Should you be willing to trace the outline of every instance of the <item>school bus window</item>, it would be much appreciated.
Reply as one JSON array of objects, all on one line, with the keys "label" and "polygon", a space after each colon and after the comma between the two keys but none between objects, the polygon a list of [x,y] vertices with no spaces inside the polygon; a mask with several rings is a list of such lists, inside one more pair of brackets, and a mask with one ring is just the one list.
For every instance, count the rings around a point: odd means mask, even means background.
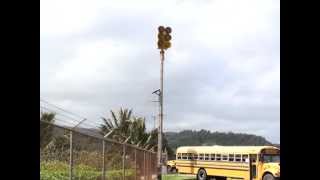
[{"label": "school bus window", "polygon": [[268,163],[272,162],[276,162],[279,163],[280,161],[280,154],[264,154],[262,158],[261,158],[262,160],[260,161]]},{"label": "school bus window", "polygon": [[228,155],[223,155],[222,158],[223,161],[227,161],[228,159]]},{"label": "school bus window", "polygon": [[252,162],[256,162],[257,159],[257,155],[253,155],[251,156],[252,158]]},{"label": "school bus window", "polygon": [[248,155],[242,155],[242,162],[249,162]]},{"label": "school bus window", "polygon": [[187,158],[187,154],[186,153],[182,153],[182,159],[186,160]]},{"label": "school bus window", "polygon": [[241,160],[241,154],[236,154],[235,156],[235,160],[236,162],[240,162]]},{"label": "school bus window", "polygon": [[204,158],[203,159],[204,154],[199,154],[199,160],[203,160]]},{"label": "school bus window", "polygon": [[220,154],[216,154],[216,160],[219,161],[221,160],[221,155]]},{"label": "school bus window", "polygon": [[198,154],[193,154],[193,158],[194,160],[198,160]]},{"label": "school bus window", "polygon": [[234,154],[229,154],[229,161],[232,161],[233,163],[234,159]]},{"label": "school bus window", "polygon": [[215,160],[215,154],[211,154],[211,160]]},{"label": "school bus window", "polygon": [[188,153],[188,160],[192,160],[192,154],[190,153]]},{"label": "school bus window", "polygon": [[209,160],[209,154],[205,154],[205,160]]},{"label": "school bus window", "polygon": [[181,159],[181,155],[182,154],[178,153],[177,159]]}]

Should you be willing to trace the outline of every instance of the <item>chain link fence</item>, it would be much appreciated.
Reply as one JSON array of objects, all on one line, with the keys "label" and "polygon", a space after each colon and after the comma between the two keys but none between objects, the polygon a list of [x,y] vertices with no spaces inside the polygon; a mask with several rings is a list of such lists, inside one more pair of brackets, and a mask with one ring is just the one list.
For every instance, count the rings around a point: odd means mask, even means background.
[{"label": "chain link fence", "polygon": [[148,180],[157,179],[157,157],[155,152],[145,150],[129,144],[117,142],[113,140],[105,138],[102,135],[85,133],[71,128],[49,123],[44,121],[40,121],[40,172],[41,180],[104,180],[108,179],[117,180]]}]

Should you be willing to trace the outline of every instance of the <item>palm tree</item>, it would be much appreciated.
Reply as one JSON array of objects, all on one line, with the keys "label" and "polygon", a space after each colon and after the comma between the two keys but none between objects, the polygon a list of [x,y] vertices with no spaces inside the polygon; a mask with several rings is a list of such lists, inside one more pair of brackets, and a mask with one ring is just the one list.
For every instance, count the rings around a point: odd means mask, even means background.
[{"label": "palm tree", "polygon": [[116,115],[112,110],[111,112],[111,116],[112,118],[107,119],[103,117],[102,118],[104,122],[105,123],[100,126],[101,133],[104,135],[112,131],[113,131],[111,137],[116,140],[122,142],[130,136],[129,143],[133,144],[138,145],[141,147],[145,147],[150,141],[153,137],[153,135],[149,133],[146,132],[145,119],[146,118],[132,116],[132,110],[124,109],[124,110],[121,108],[116,117]]},{"label": "palm tree", "polygon": [[140,144],[144,144],[148,138],[148,133],[146,133],[145,118],[137,117],[133,117],[130,124],[129,128],[130,134],[130,142],[133,144],[138,144],[140,141]]},{"label": "palm tree", "polygon": [[103,122],[104,120],[104,124],[101,124],[100,129],[102,134],[106,134],[112,131],[113,131],[113,133],[112,138],[114,139],[122,142],[123,141],[130,135],[129,130],[131,122],[131,118],[132,110],[124,109],[124,110],[121,108],[117,116],[111,109],[111,116],[112,118],[107,119],[103,117],[102,118]]},{"label": "palm tree", "polygon": [[[122,142],[130,136],[129,143],[136,145],[143,148],[152,149],[156,150],[157,148],[158,137],[158,133],[157,129],[154,129],[149,133],[146,131],[145,118],[132,116],[132,110],[124,109],[124,111],[122,107],[118,113],[118,117],[112,110],[111,113],[111,119],[102,118],[104,122],[100,127],[101,133],[104,135],[112,131],[113,131],[111,137],[116,140]],[[163,141],[163,151],[166,147],[170,153],[172,151],[168,144],[167,140],[164,136]]]}]

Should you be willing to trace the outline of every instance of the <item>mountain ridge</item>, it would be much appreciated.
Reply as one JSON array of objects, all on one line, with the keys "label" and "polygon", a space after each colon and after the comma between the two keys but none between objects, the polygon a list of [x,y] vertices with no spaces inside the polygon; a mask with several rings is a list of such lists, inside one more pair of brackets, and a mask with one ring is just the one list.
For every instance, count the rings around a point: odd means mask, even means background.
[{"label": "mountain ridge", "polygon": [[231,145],[246,146],[271,145],[275,145],[280,147],[280,144],[274,144],[267,140],[265,137],[252,134],[241,133],[225,132],[217,132],[219,131],[211,132],[212,131],[202,129],[197,131],[195,130],[183,130],[179,132],[168,131],[164,133],[170,147],[173,150],[180,146],[190,146],[213,145],[218,145],[233,146]]}]

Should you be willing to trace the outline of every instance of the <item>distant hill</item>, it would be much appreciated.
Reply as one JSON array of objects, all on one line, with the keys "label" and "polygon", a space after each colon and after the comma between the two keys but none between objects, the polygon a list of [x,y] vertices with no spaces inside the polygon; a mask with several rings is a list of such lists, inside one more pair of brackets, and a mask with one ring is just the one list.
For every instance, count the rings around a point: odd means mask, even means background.
[{"label": "distant hill", "polygon": [[182,146],[191,145],[189,146],[211,145],[273,145],[263,137],[250,134],[236,133],[228,132],[230,133],[218,132],[211,132],[207,130],[194,131],[190,130],[183,130],[185,131],[177,132],[166,132],[165,135],[169,145],[172,149],[174,151],[175,151],[177,147]]},{"label": "distant hill", "polygon": [[[177,147],[191,145],[189,146],[212,145],[272,145],[276,146],[280,148],[280,144],[273,144],[267,140],[263,137],[250,134],[237,133],[227,132],[229,133],[221,132],[211,132],[207,130],[194,131],[190,130],[186,130],[179,132],[164,132],[165,136],[164,143],[168,143],[169,146],[168,153],[170,160],[175,158],[174,154]],[[101,143],[93,138],[88,137],[90,136],[85,136],[78,133],[74,133],[74,141],[76,145],[81,146],[85,146],[81,148],[88,149],[90,147],[84,147],[89,143],[92,144],[90,148],[95,149],[99,148]],[[98,129],[80,128],[76,128],[76,131],[86,134],[97,136],[101,136]],[[64,129],[59,128],[55,128],[52,133],[56,136],[61,136],[65,133]]]},{"label": "distant hill", "polygon": [[280,150],[280,144],[273,144],[273,146],[278,147]]}]

